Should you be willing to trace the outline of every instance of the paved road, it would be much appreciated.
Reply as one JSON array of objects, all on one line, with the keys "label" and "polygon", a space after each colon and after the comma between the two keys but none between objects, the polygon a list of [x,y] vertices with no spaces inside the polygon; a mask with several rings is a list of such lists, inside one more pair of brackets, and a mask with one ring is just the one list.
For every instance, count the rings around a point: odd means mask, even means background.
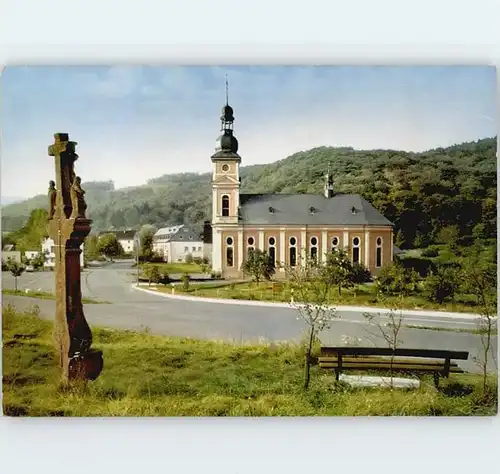
[{"label": "paved road", "polygon": [[[136,330],[148,328],[153,333],[212,339],[243,341],[255,341],[262,339],[273,341],[299,340],[305,325],[296,319],[296,310],[286,307],[274,307],[226,304],[172,299],[150,294],[133,288],[134,272],[129,262],[120,262],[106,267],[86,270],[82,273],[82,291],[84,296],[109,301],[113,304],[85,304],[85,314],[90,324],[95,325]],[[469,370],[474,370],[476,366],[471,357],[477,356],[481,346],[480,337],[475,334],[412,329],[404,328],[401,333],[402,345],[408,347],[466,350],[470,351],[470,360],[460,365]],[[370,334],[376,330],[366,325],[360,312],[337,311],[340,319],[332,324],[332,328],[322,334],[322,342],[330,344],[340,344],[343,335],[354,336],[362,339],[363,343],[384,346],[383,341]],[[475,322],[469,318],[427,317],[409,314],[405,316],[405,324],[452,327],[475,327]],[[18,288],[54,292],[54,273],[50,272],[26,273],[18,279]],[[3,304],[10,303],[21,309],[38,304],[44,317],[53,318],[56,303],[52,300],[36,300],[31,298],[3,295]],[[10,274],[2,273],[2,287],[14,288],[14,279]],[[495,354],[497,354],[497,338],[495,337]]]}]

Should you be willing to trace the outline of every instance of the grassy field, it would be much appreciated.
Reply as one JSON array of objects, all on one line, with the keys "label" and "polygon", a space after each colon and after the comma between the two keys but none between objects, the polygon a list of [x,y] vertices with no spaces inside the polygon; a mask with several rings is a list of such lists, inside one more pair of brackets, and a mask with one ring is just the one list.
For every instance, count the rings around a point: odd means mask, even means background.
[{"label": "grassy field", "polygon": [[303,354],[300,346],[289,344],[242,345],[155,336],[143,333],[94,328],[94,346],[104,351],[104,368],[101,376],[84,390],[60,386],[51,337],[52,327],[50,322],[40,319],[35,312],[20,314],[12,307],[5,307],[3,314],[3,406],[5,415],[18,416],[298,416],[324,415],[335,416],[374,415],[495,415],[497,411],[497,380],[492,380],[493,388],[485,393],[480,390],[480,377],[473,375],[454,376],[443,382],[438,392],[430,379],[424,378],[420,389],[413,391],[378,389],[353,389],[341,384],[335,385],[333,376],[313,366],[311,386],[307,393],[302,390],[302,368]]},{"label": "grassy field", "polygon": [[[33,298],[55,300],[55,295],[51,293],[40,291],[30,291],[27,293],[21,290],[7,289],[2,289],[2,294],[8,295],[21,296]],[[82,304],[109,304],[109,301],[98,300],[86,297],[82,297]]]},{"label": "grassy field", "polygon": [[[176,285],[175,293],[216,298],[289,302],[292,295],[289,287],[286,283],[278,282],[262,282],[258,284],[250,282],[241,282],[229,283],[225,282],[217,284],[190,284],[186,291],[182,285]],[[343,290],[340,297],[336,289],[330,293],[330,304],[362,306],[385,307],[392,301],[399,302],[398,298],[386,297],[383,302],[375,296],[373,286],[367,285],[358,285],[353,289]],[[461,295],[454,304],[448,303],[441,305],[428,301],[422,294],[406,297],[403,304],[405,309],[421,309],[458,312],[479,313],[479,309],[475,306],[473,297],[469,295]],[[171,293],[171,287],[158,285],[157,291]]]},{"label": "grassy field", "polygon": [[[160,272],[165,272],[169,274],[184,274],[182,273],[195,274],[202,273],[202,269],[200,265],[193,263],[191,264],[179,262],[180,263],[153,263],[149,265],[154,265],[159,267]],[[140,264],[141,269],[145,264]]]}]

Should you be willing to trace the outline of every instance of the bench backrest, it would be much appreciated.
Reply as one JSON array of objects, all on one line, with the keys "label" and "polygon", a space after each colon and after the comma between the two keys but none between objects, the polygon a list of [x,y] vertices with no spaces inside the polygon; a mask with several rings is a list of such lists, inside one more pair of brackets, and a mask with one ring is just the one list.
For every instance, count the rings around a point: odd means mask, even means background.
[{"label": "bench backrest", "polygon": [[362,347],[348,346],[350,347],[321,347],[321,357],[325,357],[338,355],[345,356],[363,355],[367,356],[371,355],[376,356],[392,356],[419,357],[443,359],[448,359],[467,360],[470,352],[464,351],[454,351],[444,350],[422,349],[398,348],[394,350],[390,348]]}]

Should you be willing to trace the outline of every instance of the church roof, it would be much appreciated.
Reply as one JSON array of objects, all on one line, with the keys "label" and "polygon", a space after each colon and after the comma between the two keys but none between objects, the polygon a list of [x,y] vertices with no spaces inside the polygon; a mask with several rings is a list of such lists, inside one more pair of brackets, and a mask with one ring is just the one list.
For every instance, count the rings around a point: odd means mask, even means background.
[{"label": "church roof", "polygon": [[343,194],[338,194],[330,198],[320,194],[240,194],[240,222],[245,224],[264,225],[359,225],[393,226],[393,224],[380,213],[367,201],[359,195]]}]

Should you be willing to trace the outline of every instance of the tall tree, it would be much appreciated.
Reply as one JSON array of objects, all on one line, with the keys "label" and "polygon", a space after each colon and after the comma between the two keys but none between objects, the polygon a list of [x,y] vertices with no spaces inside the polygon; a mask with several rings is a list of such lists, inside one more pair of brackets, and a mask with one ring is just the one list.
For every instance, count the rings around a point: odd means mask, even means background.
[{"label": "tall tree", "polygon": [[274,266],[270,262],[268,254],[264,251],[259,249],[253,249],[249,254],[246,260],[243,265],[243,269],[244,273],[252,277],[253,280],[258,283],[263,279],[270,280],[274,274],[275,270]]},{"label": "tall tree", "polygon": [[103,235],[99,237],[98,246],[98,251],[102,254],[109,258],[113,261],[113,257],[119,256],[124,252],[114,233],[109,233]]},{"label": "tall tree", "polygon": [[154,226],[146,224],[142,226],[139,232],[140,244],[140,254],[144,260],[148,261],[152,259],[153,253],[153,240],[156,230]]},{"label": "tall tree", "polygon": [[15,290],[17,293],[18,289],[18,277],[20,277],[24,272],[26,268],[24,265],[12,259],[9,259],[8,264],[8,269],[14,277],[15,281]]}]

